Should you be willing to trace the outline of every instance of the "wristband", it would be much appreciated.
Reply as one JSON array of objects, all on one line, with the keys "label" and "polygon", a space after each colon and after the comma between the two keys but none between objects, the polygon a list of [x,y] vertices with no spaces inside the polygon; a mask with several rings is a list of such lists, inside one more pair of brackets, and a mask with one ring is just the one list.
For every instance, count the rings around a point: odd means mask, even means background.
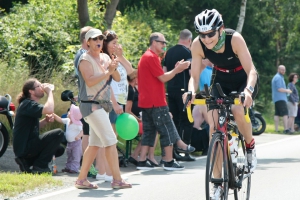
[{"label": "wristband", "polygon": [[254,91],[254,88],[250,85],[245,88],[248,90],[252,95]]}]

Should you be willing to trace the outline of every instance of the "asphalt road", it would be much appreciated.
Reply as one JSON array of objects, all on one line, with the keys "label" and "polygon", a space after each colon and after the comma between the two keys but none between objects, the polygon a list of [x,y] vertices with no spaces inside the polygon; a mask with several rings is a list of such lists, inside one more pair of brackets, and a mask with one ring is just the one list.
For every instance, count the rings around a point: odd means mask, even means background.
[{"label": "asphalt road", "polygon": [[[137,171],[134,166],[130,165],[126,168],[121,167],[122,176],[127,176],[129,181],[133,184],[133,189],[115,190],[111,189],[110,184],[102,181],[95,181],[99,187],[97,190],[78,190],[73,185],[77,177],[62,173],[54,176],[55,178],[70,182],[70,186],[62,189],[39,195],[25,199],[35,200],[39,199],[48,200],[53,200],[70,199],[74,200],[81,199],[93,199],[97,198],[129,200],[152,199],[179,200],[183,199],[196,200],[200,200],[205,199],[205,190],[204,183],[206,157],[200,157],[194,162],[181,163],[187,168],[182,171],[172,172],[164,171],[161,167],[150,171]],[[300,199],[298,193],[300,173],[299,171],[300,167],[300,136],[271,134],[263,134],[259,136],[255,136],[257,148],[258,166],[252,177],[251,200],[281,200]],[[3,156],[0,160],[0,170],[3,170]],[[63,168],[63,158],[58,161]],[[232,191],[230,191],[230,199],[233,199]],[[89,179],[92,181],[96,179]]]}]

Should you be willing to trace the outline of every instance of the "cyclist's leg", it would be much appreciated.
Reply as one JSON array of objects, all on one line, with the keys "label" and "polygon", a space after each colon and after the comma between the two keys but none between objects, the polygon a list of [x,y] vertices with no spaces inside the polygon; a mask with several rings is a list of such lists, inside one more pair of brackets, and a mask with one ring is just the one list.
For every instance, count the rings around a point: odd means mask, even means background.
[{"label": "cyclist's leg", "polygon": [[[252,135],[252,124],[247,122],[246,121],[244,115],[244,110],[243,106],[235,105],[237,106],[232,106],[232,112],[238,128],[240,132],[243,136],[245,140],[246,146],[247,154],[250,153],[252,154],[252,159],[250,160],[245,161],[245,166],[248,166],[247,161],[251,163],[250,171],[253,172],[256,168],[257,163],[255,145],[255,141]],[[247,168],[246,171],[248,171]]]},{"label": "cyclist's leg", "polygon": [[[243,106],[237,105],[239,106],[232,106],[232,113],[237,124],[239,130],[242,134],[243,135],[246,142],[246,144],[250,144],[255,142],[254,141],[252,135],[252,127],[251,123],[247,123],[244,116],[244,110]],[[235,91],[238,93],[244,92],[245,89],[247,85],[247,79],[242,78],[242,75],[241,78],[233,82],[230,83],[232,84],[227,84],[221,85],[223,90],[226,95],[229,95],[230,92]],[[257,83],[254,88],[254,91],[252,95],[253,102],[258,92],[258,88],[259,78],[257,78]]]},{"label": "cyclist's leg", "polygon": [[251,123],[247,123],[245,118],[244,115],[244,109],[242,105],[235,105],[233,106],[232,107],[232,113],[234,117],[235,121],[237,124],[239,130],[242,134],[243,135],[245,140],[247,144],[250,144],[253,138],[252,133],[252,125]]}]

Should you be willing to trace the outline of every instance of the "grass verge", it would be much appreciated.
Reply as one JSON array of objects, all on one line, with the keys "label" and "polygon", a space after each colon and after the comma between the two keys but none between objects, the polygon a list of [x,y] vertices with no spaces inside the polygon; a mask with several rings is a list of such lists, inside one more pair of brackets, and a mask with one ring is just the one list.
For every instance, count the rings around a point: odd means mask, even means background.
[{"label": "grass verge", "polygon": [[9,198],[14,197],[26,191],[33,190],[36,188],[41,188],[57,186],[61,186],[63,185],[62,181],[53,179],[52,175],[50,174],[43,174],[39,175],[33,174],[25,174],[14,172],[13,173],[7,172],[0,172],[0,199],[5,199]]}]

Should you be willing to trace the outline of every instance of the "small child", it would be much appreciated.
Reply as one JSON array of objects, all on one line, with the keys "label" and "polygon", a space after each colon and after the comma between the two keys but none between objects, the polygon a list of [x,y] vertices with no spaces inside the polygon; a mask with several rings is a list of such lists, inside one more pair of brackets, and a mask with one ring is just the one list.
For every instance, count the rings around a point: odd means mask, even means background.
[{"label": "small child", "polygon": [[82,147],[81,138],[83,135],[82,124],[80,120],[82,116],[80,112],[79,107],[72,104],[68,113],[68,114],[67,118],[62,118],[53,113],[54,117],[54,118],[57,122],[62,123],[66,125],[66,128],[65,135],[68,143],[66,148],[67,150],[67,157],[66,167],[61,171],[63,172],[74,173],[78,173],[79,171],[80,165],[80,161],[82,154]]}]

